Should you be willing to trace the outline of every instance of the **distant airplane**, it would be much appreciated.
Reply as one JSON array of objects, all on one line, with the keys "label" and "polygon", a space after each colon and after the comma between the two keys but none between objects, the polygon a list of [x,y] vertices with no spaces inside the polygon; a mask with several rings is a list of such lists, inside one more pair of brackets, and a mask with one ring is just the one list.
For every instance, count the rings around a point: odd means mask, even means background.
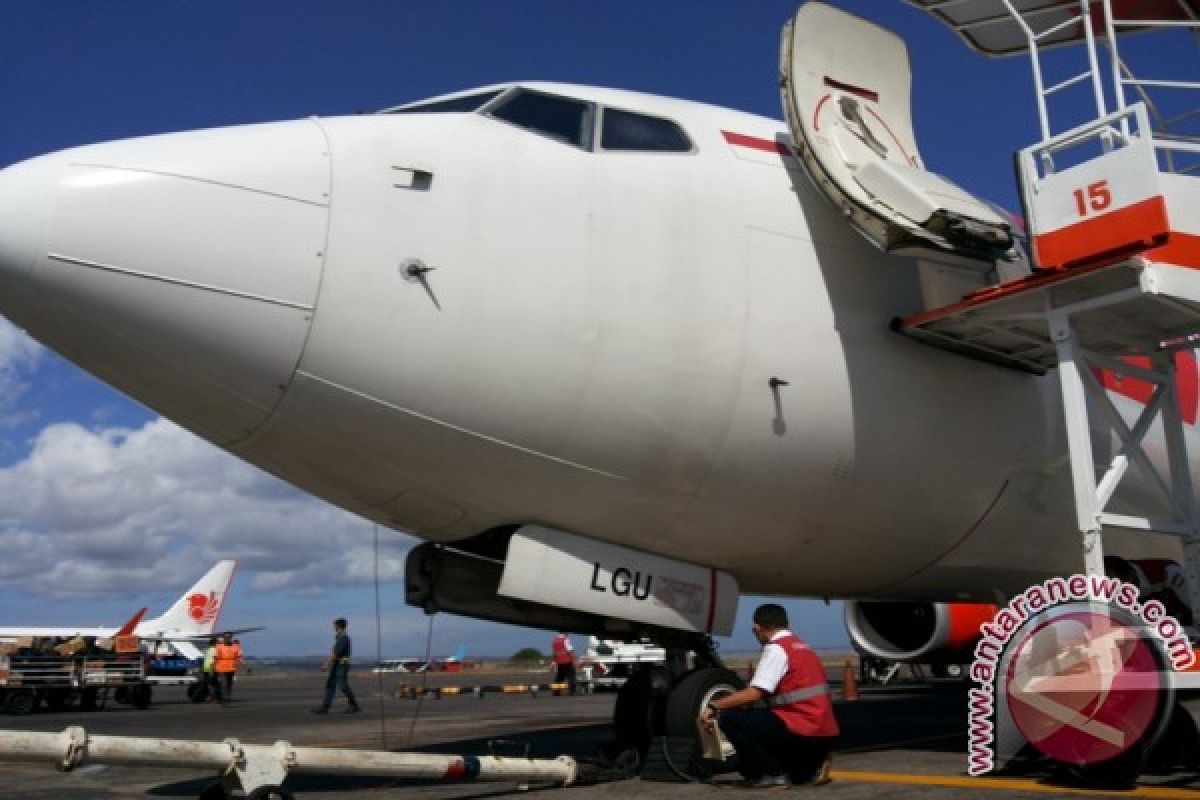
[{"label": "distant airplane", "polygon": [[183,657],[191,659],[197,658],[202,654],[196,644],[204,642],[211,636],[226,633],[242,633],[262,629],[250,628],[218,632],[215,627],[235,572],[236,560],[224,560],[219,562],[177,599],[175,603],[161,616],[147,620],[141,620],[147,609],[142,609],[122,627],[68,627],[18,626],[0,627],[0,640],[11,640],[22,637],[55,637],[62,638],[79,636],[101,638],[110,638],[117,635],[131,633],[147,642],[163,643]]},{"label": "distant airplane", "polygon": [[380,661],[371,671],[378,673],[420,673],[430,671],[440,671],[455,672],[462,669],[466,653],[466,645],[461,643],[456,648],[452,655],[442,658],[433,657],[427,660],[423,657],[404,657]]}]

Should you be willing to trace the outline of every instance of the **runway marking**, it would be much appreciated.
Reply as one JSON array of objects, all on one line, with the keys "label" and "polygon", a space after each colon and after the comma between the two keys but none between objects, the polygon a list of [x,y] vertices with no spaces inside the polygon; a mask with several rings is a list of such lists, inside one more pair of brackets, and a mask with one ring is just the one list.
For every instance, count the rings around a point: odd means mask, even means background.
[{"label": "runway marking", "polygon": [[847,754],[868,753],[880,750],[888,750],[906,747],[914,744],[962,738],[964,734],[960,732],[951,732],[953,733],[939,734],[865,745],[857,747],[836,750],[835,752]]},{"label": "runway marking", "polygon": [[852,771],[834,769],[831,774],[834,779],[853,782],[887,783],[911,785],[935,786],[968,789],[989,789],[1075,795],[1158,798],[1162,800],[1197,800],[1200,796],[1200,791],[1165,787],[1141,786],[1131,790],[1114,790],[1078,789],[1047,784],[1027,779],[1020,779],[930,775],[903,773]]}]

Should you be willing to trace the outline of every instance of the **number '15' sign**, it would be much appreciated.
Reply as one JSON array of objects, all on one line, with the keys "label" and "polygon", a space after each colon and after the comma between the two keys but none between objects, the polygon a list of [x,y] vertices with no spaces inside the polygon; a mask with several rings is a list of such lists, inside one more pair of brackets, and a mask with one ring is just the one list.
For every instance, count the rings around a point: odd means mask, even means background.
[{"label": "number '15' sign", "polygon": [[1112,205],[1112,195],[1107,179],[1090,184],[1085,188],[1076,189],[1073,193],[1078,213],[1081,217],[1086,216],[1092,213],[1103,211]]}]

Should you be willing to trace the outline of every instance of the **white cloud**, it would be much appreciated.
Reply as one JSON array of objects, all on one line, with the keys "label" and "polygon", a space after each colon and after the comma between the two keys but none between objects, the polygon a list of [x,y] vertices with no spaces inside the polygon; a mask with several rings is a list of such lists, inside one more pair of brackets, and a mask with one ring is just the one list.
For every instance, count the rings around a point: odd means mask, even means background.
[{"label": "white cloud", "polygon": [[[220,558],[238,558],[242,574],[252,573],[252,588],[262,591],[297,590],[311,593],[338,586],[370,585],[374,575],[374,551],[371,524],[290,488],[163,419],[154,419],[139,429],[87,429],[75,423],[54,424],[39,431],[26,458],[0,470],[0,553],[0,590],[19,587],[52,596],[77,596],[162,590],[164,586],[186,586]],[[403,574],[403,552],[412,539],[381,529],[380,578],[393,580]]]},{"label": "white cloud", "polygon": [[45,350],[25,333],[0,317],[0,427],[12,427],[26,420],[31,416],[30,412],[21,413],[18,409],[19,400],[29,387],[24,374],[35,369],[45,354]]}]

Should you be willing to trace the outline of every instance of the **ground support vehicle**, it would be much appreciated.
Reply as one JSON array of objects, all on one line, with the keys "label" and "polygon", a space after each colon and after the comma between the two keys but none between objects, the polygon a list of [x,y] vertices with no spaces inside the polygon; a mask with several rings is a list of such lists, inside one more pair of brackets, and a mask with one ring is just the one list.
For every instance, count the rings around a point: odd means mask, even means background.
[{"label": "ground support vehicle", "polygon": [[71,655],[0,655],[0,710],[13,714],[30,714],[43,705],[49,710],[61,710],[72,706],[85,711],[103,707],[110,697],[116,702],[146,709],[152,701],[152,685],[147,679],[144,659],[140,654],[79,653]]}]

